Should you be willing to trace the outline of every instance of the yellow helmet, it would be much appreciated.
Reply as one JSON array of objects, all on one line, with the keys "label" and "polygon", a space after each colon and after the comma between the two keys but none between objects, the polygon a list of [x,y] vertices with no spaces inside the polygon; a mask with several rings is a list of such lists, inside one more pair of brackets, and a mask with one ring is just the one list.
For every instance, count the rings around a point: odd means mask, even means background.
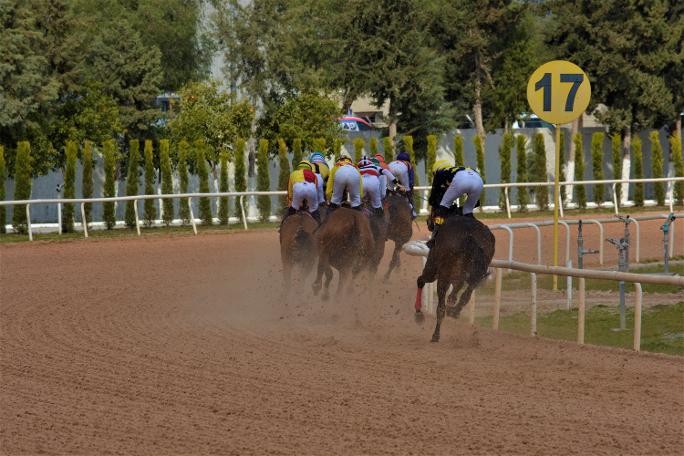
[{"label": "yellow helmet", "polygon": [[311,171],[313,171],[314,168],[311,162],[307,160],[304,160],[300,161],[297,167],[297,169],[307,169]]},{"label": "yellow helmet", "polygon": [[450,168],[453,165],[448,161],[450,160],[443,159],[435,162],[432,168],[432,172],[435,173],[438,171]]}]

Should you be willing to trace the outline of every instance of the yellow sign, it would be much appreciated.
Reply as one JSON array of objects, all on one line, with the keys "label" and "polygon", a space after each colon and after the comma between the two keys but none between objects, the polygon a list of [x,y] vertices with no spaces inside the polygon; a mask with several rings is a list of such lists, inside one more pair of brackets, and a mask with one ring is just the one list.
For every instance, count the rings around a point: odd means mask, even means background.
[{"label": "yellow sign", "polygon": [[591,94],[590,82],[586,74],[576,65],[568,61],[560,60],[555,60],[546,63],[537,68],[529,79],[527,87],[527,98],[532,111],[540,118],[550,123],[557,124],[569,123],[579,117],[586,109],[589,103]]}]

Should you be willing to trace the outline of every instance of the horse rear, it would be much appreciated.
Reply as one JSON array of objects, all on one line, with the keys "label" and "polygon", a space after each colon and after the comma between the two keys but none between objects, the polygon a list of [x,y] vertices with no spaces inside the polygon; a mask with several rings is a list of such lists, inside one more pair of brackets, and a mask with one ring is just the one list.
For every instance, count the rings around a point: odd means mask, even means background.
[{"label": "horse rear", "polygon": [[312,270],[316,257],[317,248],[315,234],[318,224],[308,213],[301,211],[286,218],[281,226],[280,231],[281,258],[283,269],[283,275],[284,285],[286,290],[290,288],[292,277],[292,271],[295,269],[300,269],[302,278],[307,277]]},{"label": "horse rear", "polygon": [[394,250],[385,279],[388,279],[392,271],[396,268],[400,266],[400,253],[403,245],[411,239],[412,235],[412,220],[411,207],[406,196],[393,192],[389,192],[387,199],[389,218],[389,223],[387,235],[388,239],[394,241]]}]

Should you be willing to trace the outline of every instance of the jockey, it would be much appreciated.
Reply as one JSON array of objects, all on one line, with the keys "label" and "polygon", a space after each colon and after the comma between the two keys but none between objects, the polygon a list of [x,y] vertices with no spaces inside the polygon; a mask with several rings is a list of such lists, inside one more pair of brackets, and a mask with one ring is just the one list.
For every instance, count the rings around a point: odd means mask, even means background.
[{"label": "jockey", "polygon": [[326,188],[326,195],[330,202],[329,208],[333,210],[339,207],[342,202],[345,191],[348,192],[351,208],[360,210],[361,200],[363,189],[361,174],[350,158],[346,156],[341,156],[331,170],[329,176]]},{"label": "jockey", "polygon": [[380,172],[379,180],[380,180],[381,195],[381,199],[385,199],[389,182],[393,183],[396,186],[399,182],[389,169],[389,166],[385,162],[384,157],[380,154],[376,154],[371,160],[378,168]]},{"label": "jockey", "polygon": [[408,200],[411,206],[413,218],[417,217],[413,204],[414,169],[410,161],[410,156],[405,152],[398,153],[397,160],[396,160],[389,163],[389,169],[399,182],[401,186],[405,188],[408,194]]},{"label": "jockey", "polygon": [[299,210],[303,207],[305,201],[309,212],[316,221],[320,223],[320,215],[318,208],[320,199],[318,191],[318,178],[314,172],[312,163],[306,160],[302,160],[298,165],[296,170],[290,174],[288,186],[288,210],[285,218]]},{"label": "jockey", "polygon": [[373,210],[374,215],[381,217],[384,215],[381,198],[380,168],[373,163],[368,157],[363,156],[357,164],[361,175],[364,195],[368,196],[370,204]]},{"label": "jockey", "polygon": [[325,184],[327,180],[329,173],[329,169],[326,161],[324,155],[320,152],[315,152],[310,155],[309,160],[312,164],[314,173],[317,175],[318,179],[319,205],[325,203]]}]

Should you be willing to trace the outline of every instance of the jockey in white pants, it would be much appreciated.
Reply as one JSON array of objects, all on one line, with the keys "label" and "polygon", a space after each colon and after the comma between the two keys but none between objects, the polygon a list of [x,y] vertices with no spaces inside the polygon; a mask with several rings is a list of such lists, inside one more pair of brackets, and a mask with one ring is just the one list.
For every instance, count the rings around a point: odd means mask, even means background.
[{"label": "jockey in white pants", "polygon": [[450,184],[440,202],[440,208],[449,209],[457,199],[463,195],[467,195],[467,198],[463,206],[462,215],[472,217],[473,211],[477,204],[484,185],[482,178],[477,172],[469,168],[459,168],[455,173]]},{"label": "jockey in white pants", "polygon": [[410,162],[410,158],[408,154],[403,152],[397,156],[397,160],[390,162],[388,166],[390,171],[395,177],[401,186],[407,190],[408,194],[408,200],[412,210],[412,214],[415,219],[416,215],[415,209],[413,206],[413,201],[414,169]]},{"label": "jockey in white pants", "polygon": [[331,171],[328,180],[326,190],[326,195],[330,200],[330,209],[335,209],[339,207],[343,201],[344,194],[347,192],[349,196],[349,201],[351,209],[360,209],[362,195],[363,191],[361,175],[358,170],[349,157],[344,156],[340,158]]},{"label": "jockey in white pants", "polygon": [[303,208],[305,204],[309,213],[320,223],[320,216],[318,210],[319,202],[320,198],[318,188],[318,178],[313,171],[313,166],[309,161],[303,160],[298,165],[297,169],[290,174],[288,186],[288,197],[289,205],[286,217]]},{"label": "jockey in white pants", "polygon": [[326,161],[324,155],[320,152],[315,152],[310,155],[309,161],[313,164],[315,174],[318,178],[319,205],[324,204],[326,200],[325,193],[325,184],[327,180],[329,173],[329,169]]},{"label": "jockey in white pants", "polygon": [[364,195],[368,197],[371,206],[375,215],[382,217],[384,214],[382,206],[381,192],[380,171],[376,165],[364,155],[357,164],[362,177],[362,182]]}]

